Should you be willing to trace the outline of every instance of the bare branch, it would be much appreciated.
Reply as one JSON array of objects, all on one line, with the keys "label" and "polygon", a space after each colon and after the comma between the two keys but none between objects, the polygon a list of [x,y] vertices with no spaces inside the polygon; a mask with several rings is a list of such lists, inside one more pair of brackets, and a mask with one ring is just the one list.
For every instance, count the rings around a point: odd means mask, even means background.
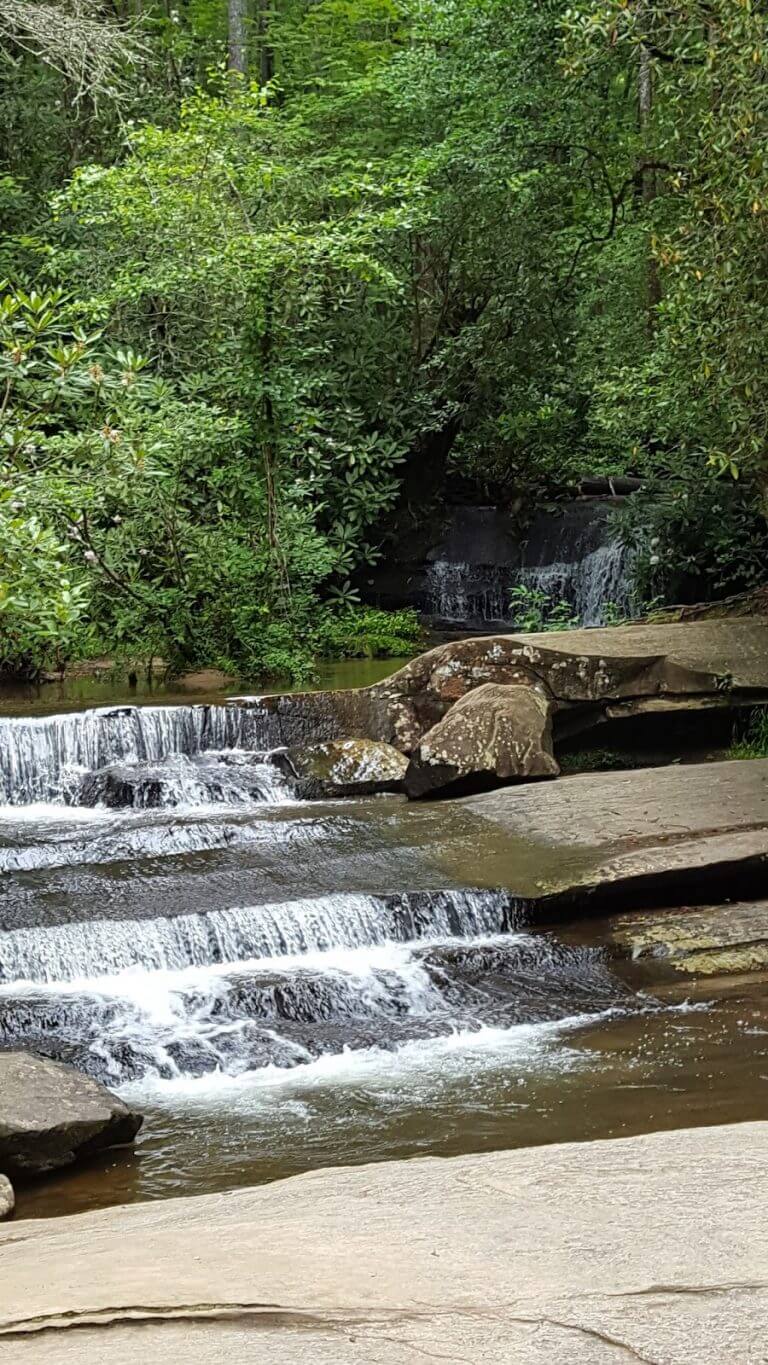
[{"label": "bare branch", "polygon": [[65,76],[75,87],[75,100],[88,96],[106,95],[117,97],[125,89],[129,67],[144,54],[144,45],[134,28],[105,18],[96,0],[5,0],[0,0],[0,55],[11,56],[3,50],[7,44],[11,52],[14,48],[30,54]]}]

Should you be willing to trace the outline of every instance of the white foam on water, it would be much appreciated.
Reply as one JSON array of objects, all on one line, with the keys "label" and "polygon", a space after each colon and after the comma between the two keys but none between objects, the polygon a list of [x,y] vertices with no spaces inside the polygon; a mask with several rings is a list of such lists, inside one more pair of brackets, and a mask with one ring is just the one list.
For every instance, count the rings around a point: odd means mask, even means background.
[{"label": "white foam on water", "polygon": [[39,801],[23,805],[0,804],[0,822],[10,822],[15,825],[23,824],[40,825],[55,824],[63,826],[69,826],[75,823],[80,824],[104,822],[106,818],[113,820],[118,812],[107,810],[105,806],[81,807],[77,806],[65,807],[60,803]]},{"label": "white foam on water", "polygon": [[394,1089],[400,1104],[408,1099],[408,1091],[417,1091],[423,1101],[426,1089],[445,1088],[465,1076],[519,1069],[521,1078],[545,1068],[564,1071],[586,1061],[582,1054],[561,1044],[561,1035],[609,1017],[610,1011],[577,1015],[553,1022],[517,1024],[507,1028],[480,1027],[475,1030],[461,1029],[432,1038],[407,1041],[392,1049],[372,1047],[326,1053],[310,1061],[287,1068],[271,1065],[233,1075],[218,1071],[198,1077],[183,1076],[166,1079],[150,1076],[119,1088],[128,1103],[200,1114],[220,1110],[239,1115],[285,1105],[286,1100],[300,1101],[313,1093],[328,1088],[350,1087],[384,1098]]}]

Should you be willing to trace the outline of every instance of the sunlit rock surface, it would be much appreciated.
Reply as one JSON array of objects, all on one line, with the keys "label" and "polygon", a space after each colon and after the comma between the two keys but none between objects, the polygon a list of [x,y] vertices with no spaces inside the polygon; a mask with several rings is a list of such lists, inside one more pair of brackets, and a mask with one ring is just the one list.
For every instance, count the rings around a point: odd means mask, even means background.
[{"label": "sunlit rock surface", "polygon": [[680,1365],[762,1365],[768,1316],[768,1164],[768,1123],[753,1123],[437,1160],[432,1159],[323,1170],[255,1189],[128,1207],[50,1221],[18,1222],[0,1230],[0,1336],[4,1365],[133,1365],[138,1354],[145,1365],[269,1362],[278,1365],[416,1365],[432,1359],[513,1365],[611,1365],[629,1360]]}]

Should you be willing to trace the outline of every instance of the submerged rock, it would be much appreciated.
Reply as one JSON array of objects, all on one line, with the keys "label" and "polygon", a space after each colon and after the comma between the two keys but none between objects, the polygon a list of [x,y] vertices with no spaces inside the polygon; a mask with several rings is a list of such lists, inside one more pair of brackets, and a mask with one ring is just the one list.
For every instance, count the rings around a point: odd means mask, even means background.
[{"label": "submerged rock", "polygon": [[405,787],[409,797],[421,797],[441,789],[480,790],[487,786],[516,780],[558,776],[559,770],[552,748],[551,703],[541,687],[486,683],[457,701],[444,718],[423,737],[413,755],[406,774]]},{"label": "submerged rock", "polygon": [[408,761],[402,753],[389,744],[363,739],[343,739],[306,746],[296,746],[273,754],[273,761],[288,777],[295,780],[296,794],[302,799],[318,799],[324,797],[351,797],[401,790]]},{"label": "submerged rock", "polygon": [[0,1053],[0,1163],[5,1169],[39,1173],[71,1164],[80,1157],[111,1146],[132,1141],[143,1120],[101,1085],[67,1066],[23,1052]]},{"label": "submerged rock", "polygon": [[174,755],[164,762],[155,765],[139,764],[113,764],[85,775],[81,785],[77,802],[84,806],[102,805],[114,809],[164,809],[186,804],[210,804],[243,805],[253,800],[268,800],[277,794],[276,789],[280,784],[274,765],[261,753],[241,752],[204,754],[192,759],[183,755]]}]

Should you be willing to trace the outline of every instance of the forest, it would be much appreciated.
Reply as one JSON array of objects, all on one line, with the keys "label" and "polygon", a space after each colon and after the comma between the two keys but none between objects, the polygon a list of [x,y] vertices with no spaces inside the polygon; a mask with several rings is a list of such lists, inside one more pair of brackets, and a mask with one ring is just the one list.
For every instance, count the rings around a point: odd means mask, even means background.
[{"label": "forest", "polygon": [[26,675],[98,654],[308,679],[317,656],[408,652],[420,630],[413,612],[384,613],[366,604],[359,584],[404,518],[426,522],[457,494],[513,508],[522,523],[590,475],[635,475],[643,488],[617,516],[645,600],[671,601],[691,573],[710,599],[751,590],[765,581],[768,558],[768,11],[751,0],[538,0],[45,0],[0,0],[0,669]]}]

